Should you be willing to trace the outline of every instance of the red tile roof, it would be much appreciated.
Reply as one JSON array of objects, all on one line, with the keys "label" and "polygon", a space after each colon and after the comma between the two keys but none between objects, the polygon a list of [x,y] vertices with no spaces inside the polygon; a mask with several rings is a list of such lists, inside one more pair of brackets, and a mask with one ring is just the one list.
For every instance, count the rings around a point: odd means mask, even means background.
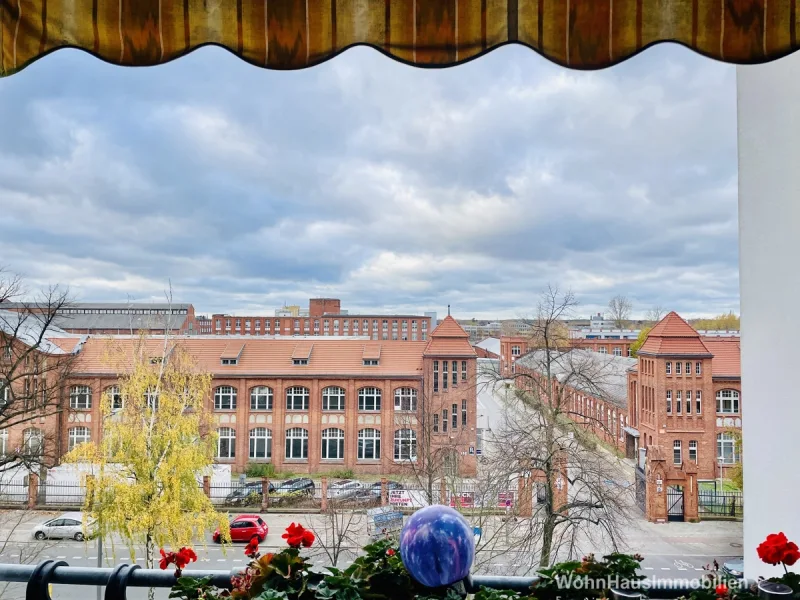
[{"label": "red tile roof", "polygon": [[712,374],[716,377],[741,377],[740,342],[739,338],[703,338],[704,344],[714,356],[712,360]]},{"label": "red tile roof", "polygon": [[711,356],[709,350],[701,339],[699,334],[684,320],[674,312],[670,312],[649,332],[646,340],[639,352],[643,354],[681,356]]},{"label": "red tile roof", "polygon": [[[198,362],[198,367],[218,377],[230,376],[287,377],[321,376],[386,377],[422,377],[422,357],[427,342],[401,341],[381,341],[380,363],[376,366],[363,366],[363,355],[367,346],[373,347],[371,342],[357,339],[327,339],[323,336],[315,337],[308,365],[293,365],[292,357],[300,343],[310,345],[313,341],[288,338],[263,338],[255,337],[236,341],[244,345],[236,365],[221,365],[221,356],[232,340],[223,336],[192,336],[173,339],[170,343],[183,347]],[[138,343],[137,337],[91,337],[85,342],[76,362],[75,375],[116,375],[119,369],[107,359],[117,349],[130,356]],[[163,336],[146,338],[146,355],[160,356],[163,346]]]},{"label": "red tile roof", "polygon": [[469,336],[453,317],[449,315],[430,333],[430,338],[424,352],[425,355],[471,357],[476,357],[476,352],[469,342]]}]

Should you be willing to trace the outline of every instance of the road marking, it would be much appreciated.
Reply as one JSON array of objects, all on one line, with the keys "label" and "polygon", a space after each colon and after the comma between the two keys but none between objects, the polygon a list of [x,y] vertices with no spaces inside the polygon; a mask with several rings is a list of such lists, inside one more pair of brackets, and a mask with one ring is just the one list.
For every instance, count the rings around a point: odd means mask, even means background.
[{"label": "road marking", "polygon": [[677,570],[682,571],[686,571],[689,569],[685,568],[680,567],[679,566]]},{"label": "road marking", "polygon": [[72,558],[73,560],[77,559],[81,559],[84,557],[80,556],[73,556]]},{"label": "road marking", "polygon": [[217,562],[225,562],[226,559],[222,558],[221,559],[217,559]]},{"label": "road marking", "polygon": [[668,567],[662,567],[661,570],[670,570],[670,568]]},{"label": "road marking", "polygon": [[64,559],[67,557],[65,556],[58,556],[55,558],[60,559]]},{"label": "road marking", "polygon": [[652,567],[644,567],[645,570],[654,570],[654,568]]},{"label": "road marking", "polygon": [[696,571],[703,571],[706,569],[700,568],[695,568]]},{"label": "road marking", "polygon": [[240,559],[233,559],[233,562],[239,563],[243,561]]}]

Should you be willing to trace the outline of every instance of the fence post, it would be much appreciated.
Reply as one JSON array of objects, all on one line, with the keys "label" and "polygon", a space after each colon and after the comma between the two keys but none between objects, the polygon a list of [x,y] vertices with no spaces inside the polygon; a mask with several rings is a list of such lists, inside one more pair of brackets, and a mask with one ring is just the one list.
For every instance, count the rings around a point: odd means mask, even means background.
[{"label": "fence post", "polygon": [[386,477],[381,477],[381,505],[384,506],[388,504],[388,481]]},{"label": "fence post", "polygon": [[265,476],[261,478],[262,484],[262,503],[261,508],[262,512],[266,512],[269,507],[269,479]]},{"label": "fence post", "polygon": [[210,498],[210,476],[204,474],[203,479],[203,491],[205,495],[209,498]]},{"label": "fence post", "polygon": [[328,500],[327,496],[328,490],[328,484],[327,477],[323,476],[321,479],[321,511],[325,512],[327,509]]},{"label": "fence post", "polygon": [[39,477],[38,474],[32,472],[29,476],[28,483],[28,509],[32,509],[35,508],[37,502],[38,494]]}]

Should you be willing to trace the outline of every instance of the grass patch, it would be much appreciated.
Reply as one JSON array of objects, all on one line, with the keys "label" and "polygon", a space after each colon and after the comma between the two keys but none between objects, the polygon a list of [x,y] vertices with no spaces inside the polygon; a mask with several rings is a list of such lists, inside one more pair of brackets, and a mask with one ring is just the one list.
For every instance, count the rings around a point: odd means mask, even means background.
[{"label": "grass patch", "polygon": [[328,473],[329,476],[336,479],[355,479],[355,474],[352,469],[336,469]]},{"label": "grass patch", "polygon": [[246,468],[245,473],[246,477],[251,478],[255,478],[266,477],[270,479],[289,479],[295,476],[290,472],[278,472],[271,463],[249,463]]}]

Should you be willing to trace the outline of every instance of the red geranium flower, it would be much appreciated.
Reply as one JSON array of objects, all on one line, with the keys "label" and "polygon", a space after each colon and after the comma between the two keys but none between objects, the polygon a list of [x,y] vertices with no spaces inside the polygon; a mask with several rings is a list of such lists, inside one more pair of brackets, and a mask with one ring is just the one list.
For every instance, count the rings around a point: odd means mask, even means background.
[{"label": "red geranium flower", "polygon": [[259,546],[258,539],[254,537],[247,545],[244,552],[246,556],[253,558],[257,555],[259,550]]},{"label": "red geranium flower", "polygon": [[181,570],[190,563],[197,560],[197,555],[191,548],[187,547],[182,547],[175,556],[175,564],[178,570]]},{"label": "red geranium flower", "polygon": [[388,550],[387,548],[386,554],[389,556],[394,556],[395,554],[395,550],[391,548],[389,548]]},{"label": "red geranium flower", "polygon": [[166,552],[163,548],[159,550],[162,557],[159,562],[160,569],[165,570],[169,564],[175,563],[175,554],[172,552]]},{"label": "red geranium flower", "polygon": [[718,597],[723,596],[725,596],[728,592],[728,587],[724,584],[721,583],[716,586],[715,591],[715,592]]},{"label": "red geranium flower", "polygon": [[313,532],[309,531],[299,524],[292,523],[291,525],[287,527],[286,531],[282,536],[290,547],[299,548],[301,545],[305,547],[310,547],[313,543],[315,539]]},{"label": "red geranium flower", "polygon": [[800,550],[795,542],[790,542],[782,531],[780,533],[768,535],[765,541],[758,546],[757,552],[762,561],[768,564],[777,565],[777,564],[792,565],[800,559]]}]

